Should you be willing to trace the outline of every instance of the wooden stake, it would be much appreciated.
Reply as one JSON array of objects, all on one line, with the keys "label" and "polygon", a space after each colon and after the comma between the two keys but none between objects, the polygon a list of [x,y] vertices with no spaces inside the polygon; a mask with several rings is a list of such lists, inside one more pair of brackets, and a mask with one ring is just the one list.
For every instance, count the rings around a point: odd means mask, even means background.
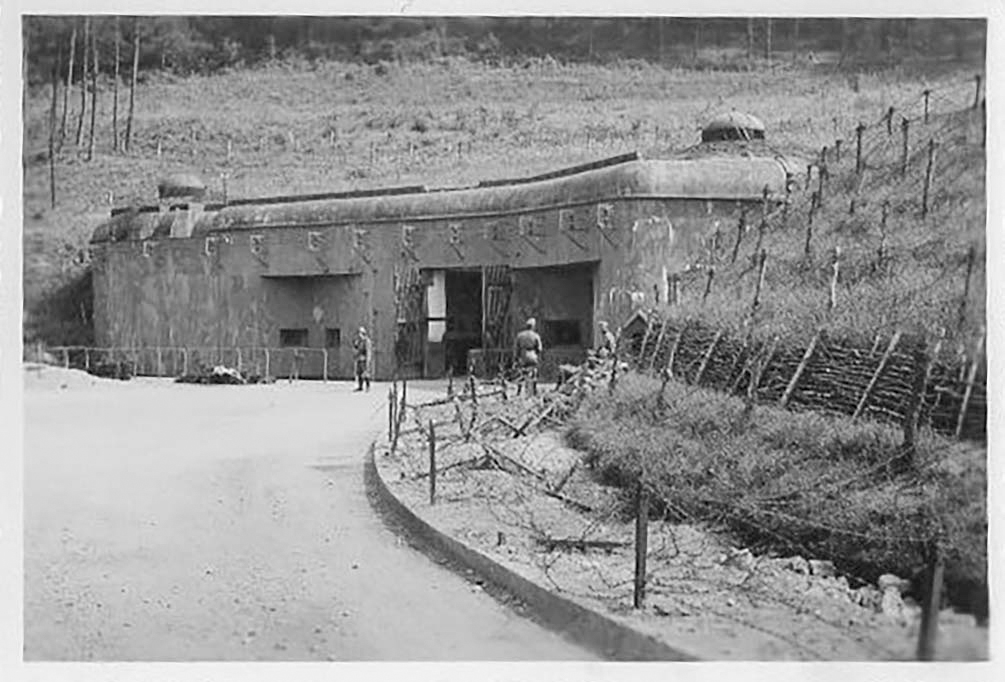
[{"label": "wooden stake", "polygon": [[905,117],[901,120],[902,140],[902,145],[900,167],[900,171],[901,177],[905,177],[908,163],[909,141],[909,131],[910,121]]},{"label": "wooden stake", "polygon": [[958,417],[955,431],[955,435],[958,440],[961,436],[963,431],[967,411],[972,393],[980,358],[981,351],[983,347],[986,332],[982,330],[974,358],[971,363],[967,376],[966,386]]},{"label": "wooden stake", "polygon": [[715,268],[709,265],[705,289],[702,298],[702,303],[704,303],[709,295],[711,290],[715,272]]},{"label": "wooden stake", "polygon": [[668,304],[676,306],[680,304],[681,289],[680,284],[681,281],[679,273],[674,273],[670,275],[669,298]]},{"label": "wooden stake", "polygon": [[636,361],[641,365],[644,359],[647,342],[652,332],[653,326],[654,326],[651,319],[647,321],[647,326],[639,350],[639,355]]},{"label": "wooden stake", "polygon": [[821,332],[817,331],[807,348],[795,372],[791,378],[782,397],[779,402],[779,407],[785,407],[791,398],[795,390],[801,376],[805,370],[812,355],[821,336]]},{"label": "wooden stake", "polygon": [[860,174],[863,170],[862,159],[862,139],[863,133],[866,127],[861,121],[856,128],[856,174]]},{"label": "wooden stake", "polygon": [[649,366],[649,370],[652,371],[654,367],[658,352],[658,351],[662,344],[670,321],[669,316],[662,324],[651,358]]},{"label": "wooden stake", "polygon": [[857,420],[864,410],[874,388],[880,379],[889,359],[896,347],[899,343],[902,336],[902,330],[897,330],[890,341],[861,397],[852,416],[852,421]]},{"label": "wooden stake", "polygon": [[388,438],[389,444],[392,440],[393,435],[394,413],[394,397],[391,388],[388,388]]},{"label": "wooden stake", "polygon": [[923,120],[925,124],[929,124],[929,102],[931,90],[927,89],[923,91],[924,101],[924,116]]},{"label": "wooden stake", "polygon": [[944,565],[941,552],[937,541],[933,541],[928,548],[928,564],[925,574],[925,588],[923,596],[923,600],[917,652],[917,659],[924,661],[931,661],[935,659],[935,651],[944,572]]},{"label": "wooden stake", "polygon": [[831,270],[832,270],[829,289],[828,310],[832,312],[836,308],[837,298],[837,287],[839,278],[841,250],[839,246],[835,246],[832,253]]},{"label": "wooden stake", "polygon": [[639,609],[644,607],[646,580],[646,571],[648,536],[648,510],[649,506],[648,493],[641,477],[636,486],[635,554],[633,602],[634,608]]},{"label": "wooden stake", "polygon": [[922,205],[922,218],[927,217],[928,211],[928,204],[930,193],[931,183],[934,165],[935,150],[936,144],[934,138],[931,138],[928,146],[928,156],[923,190]]},{"label": "wooden stake", "polygon": [[436,491],[436,478],[437,474],[436,467],[436,438],[434,422],[429,419],[429,479],[430,483],[429,490],[429,501],[430,505],[435,505]]},{"label": "wooden stake", "polygon": [[706,351],[693,382],[695,385],[699,385],[702,377],[708,365],[710,359],[719,341],[724,334],[724,330],[719,330],[716,334]]},{"label": "wooden stake", "polygon": [[963,294],[961,300],[958,317],[957,330],[962,330],[966,317],[966,313],[970,290],[970,283],[976,257],[976,252],[975,248],[972,244],[968,249],[967,260],[967,268],[965,277]]},{"label": "wooden stake", "polygon": [[839,163],[841,159],[841,147],[844,140],[838,139],[834,142],[834,148],[835,162]]},{"label": "wooden stake", "polygon": [[760,296],[762,290],[766,267],[766,252],[762,249],[758,255],[758,276],[756,284],[755,291],[751,306],[751,316],[759,308]]},{"label": "wooden stake", "polygon": [[737,224],[737,232],[736,239],[732,253],[731,263],[735,263],[738,253],[739,248],[746,226],[746,208],[742,212]]},{"label": "wooden stake", "polygon": [[675,338],[674,343],[671,347],[668,358],[666,368],[665,368],[672,378],[673,374],[673,365],[675,358],[675,356],[688,325],[686,320],[680,331]]},{"label": "wooden stake", "polygon": [[894,114],[895,108],[892,106],[890,106],[887,112],[885,117],[888,136],[892,134],[892,119]]},{"label": "wooden stake", "polygon": [[808,258],[811,254],[811,249],[812,231],[814,215],[816,207],[816,194],[815,192],[812,198],[808,217],[804,247],[804,255]]}]

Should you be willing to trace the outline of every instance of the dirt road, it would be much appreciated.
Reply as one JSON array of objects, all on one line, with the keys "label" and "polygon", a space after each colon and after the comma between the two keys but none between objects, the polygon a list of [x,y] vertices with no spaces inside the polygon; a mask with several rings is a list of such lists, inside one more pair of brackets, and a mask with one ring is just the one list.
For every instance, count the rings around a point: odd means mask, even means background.
[{"label": "dirt road", "polygon": [[25,660],[477,660],[592,659],[592,655],[510,610],[408,546],[384,527],[365,497],[362,472],[364,448],[383,422],[385,391],[377,386],[369,396],[352,393],[349,384],[302,383],[265,386],[180,386],[158,379],[123,383],[28,385],[25,395]]}]

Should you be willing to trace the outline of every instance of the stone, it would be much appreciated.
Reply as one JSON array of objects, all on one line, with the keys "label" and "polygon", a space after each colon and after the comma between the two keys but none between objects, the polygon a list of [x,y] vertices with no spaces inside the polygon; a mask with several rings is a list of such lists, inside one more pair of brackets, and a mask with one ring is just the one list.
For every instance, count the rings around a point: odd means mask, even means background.
[{"label": "stone", "polygon": [[891,587],[883,592],[879,609],[882,614],[894,620],[902,620],[905,615],[905,608],[899,592],[895,587]]},{"label": "stone", "polygon": [[800,574],[807,575],[810,573],[810,563],[802,557],[797,555],[798,556],[791,557],[787,559],[784,565],[786,569],[793,571]]},{"label": "stone", "polygon": [[809,560],[808,564],[810,573],[815,576],[831,578],[835,576],[836,572],[833,562],[826,560]]},{"label": "stone", "polygon": [[722,565],[732,566],[745,571],[749,571],[753,569],[756,564],[756,559],[752,554],[749,549],[743,549],[739,550],[731,549],[723,557],[721,561]]},{"label": "stone", "polygon": [[884,592],[888,589],[896,589],[901,596],[910,590],[910,581],[901,578],[893,574],[882,574],[877,581],[877,585],[880,591]]}]

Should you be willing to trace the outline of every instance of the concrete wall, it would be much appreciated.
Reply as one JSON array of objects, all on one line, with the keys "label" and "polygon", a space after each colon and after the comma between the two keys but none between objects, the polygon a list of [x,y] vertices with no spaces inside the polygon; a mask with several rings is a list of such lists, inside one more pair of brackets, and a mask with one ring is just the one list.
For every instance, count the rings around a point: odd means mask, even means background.
[{"label": "concrete wall", "polygon": [[[595,320],[604,319],[618,325],[634,310],[665,299],[666,276],[699,257],[718,225],[725,244],[732,244],[740,202],[735,200],[671,199],[625,199],[596,204],[586,204],[505,215],[319,227],[258,227],[189,237],[94,243],[95,327],[97,343],[108,346],[279,346],[279,328],[308,327],[311,347],[324,347],[324,327],[340,327],[344,346],[328,364],[332,376],[348,376],[351,370],[349,347],[356,326],[367,325],[374,339],[376,376],[386,378],[393,372],[393,343],[396,330],[393,286],[394,270],[508,265],[517,271],[513,318],[521,320],[532,314],[543,319],[583,319],[585,344],[595,342]],[[578,292],[592,283],[593,308],[588,310]],[[551,267],[590,264],[564,273]],[[321,374],[317,366],[305,368],[305,374]]]}]

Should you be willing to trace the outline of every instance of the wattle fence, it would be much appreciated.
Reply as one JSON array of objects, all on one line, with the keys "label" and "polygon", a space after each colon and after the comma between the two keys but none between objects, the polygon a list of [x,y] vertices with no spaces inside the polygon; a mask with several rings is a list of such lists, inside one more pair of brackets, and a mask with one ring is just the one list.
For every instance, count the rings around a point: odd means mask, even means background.
[{"label": "wattle fence", "polygon": [[[897,332],[887,338],[878,337],[871,347],[858,346],[819,331],[805,347],[783,344],[778,341],[745,341],[697,320],[664,319],[651,315],[638,315],[623,329],[621,353],[640,371],[658,373],[668,370],[676,380],[745,396],[750,389],[758,404],[773,404],[794,409],[813,409],[902,424],[917,406],[918,424],[928,424],[939,432],[970,440],[987,440],[987,367],[983,341],[967,356],[948,359],[939,355],[940,347],[928,348],[921,339]],[[757,386],[749,387],[753,376],[758,373]]]}]

